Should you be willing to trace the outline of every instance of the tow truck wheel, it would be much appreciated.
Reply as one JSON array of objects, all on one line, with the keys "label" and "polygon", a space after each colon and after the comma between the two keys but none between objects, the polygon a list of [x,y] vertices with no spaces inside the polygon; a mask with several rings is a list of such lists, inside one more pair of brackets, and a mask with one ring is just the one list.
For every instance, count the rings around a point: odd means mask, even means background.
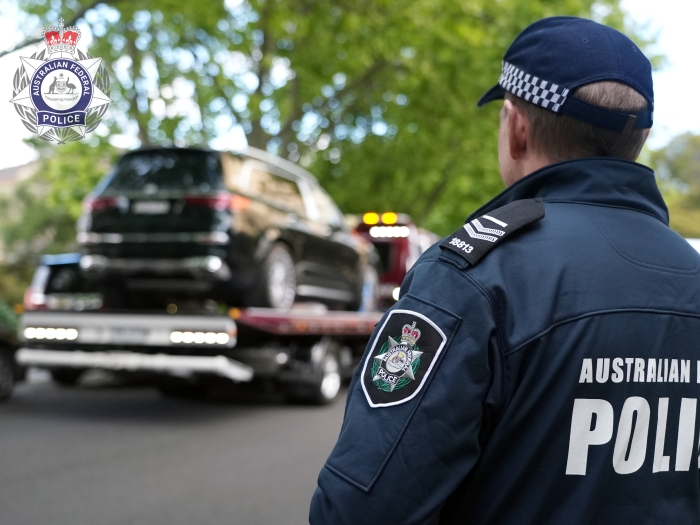
[{"label": "tow truck wheel", "polygon": [[340,366],[336,355],[331,353],[325,356],[323,364],[323,374],[321,382],[317,387],[317,391],[315,396],[315,401],[319,404],[326,404],[332,402],[338,395],[341,385]]},{"label": "tow truck wheel", "polygon": [[294,302],[296,294],[296,271],[294,261],[288,248],[283,244],[277,243],[271,249],[262,266],[262,278],[256,291],[253,295],[254,306],[260,306],[281,309],[289,309]]},{"label": "tow truck wheel", "polygon": [[336,351],[328,349],[319,364],[319,372],[317,380],[308,384],[298,385],[290,391],[289,395],[290,401],[320,405],[329,404],[337,398],[342,384],[341,370],[338,357]]},{"label": "tow truck wheel", "polygon": [[75,386],[85,370],[80,369],[68,368],[57,368],[50,371],[53,381],[58,384],[65,387],[70,387]]},{"label": "tow truck wheel", "polygon": [[0,349],[0,401],[6,399],[10,396],[14,386],[15,376],[14,356],[13,352],[4,349]]}]

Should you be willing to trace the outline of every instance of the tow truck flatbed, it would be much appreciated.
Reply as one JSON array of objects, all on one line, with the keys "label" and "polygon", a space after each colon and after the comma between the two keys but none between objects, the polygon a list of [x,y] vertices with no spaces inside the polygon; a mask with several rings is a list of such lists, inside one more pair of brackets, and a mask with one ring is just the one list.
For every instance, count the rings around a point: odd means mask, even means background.
[{"label": "tow truck flatbed", "polygon": [[321,403],[330,401],[337,395],[341,380],[351,375],[375,326],[382,317],[382,313],[338,312],[310,307],[285,311],[261,308],[231,309],[228,315],[174,315],[151,312],[76,312],[41,310],[28,311],[23,314],[19,332],[20,348],[16,355],[18,364],[47,368],[52,371],[70,369],[76,372],[96,368],[126,373],[137,372],[169,377],[188,384],[205,385],[217,377],[238,383],[264,379],[282,387],[294,397]]}]

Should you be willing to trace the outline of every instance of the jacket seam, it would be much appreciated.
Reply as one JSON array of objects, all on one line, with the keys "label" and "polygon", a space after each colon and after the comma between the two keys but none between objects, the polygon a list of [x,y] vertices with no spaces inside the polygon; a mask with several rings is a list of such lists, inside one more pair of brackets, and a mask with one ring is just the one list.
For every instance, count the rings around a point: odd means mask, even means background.
[{"label": "jacket seam", "polygon": [[507,379],[508,379],[506,363],[506,355],[504,354],[505,344],[505,337],[499,311],[496,307],[496,303],[483,285],[472,276],[465,272],[465,270],[461,270],[448,261],[436,257],[436,258],[423,261],[418,261],[411,270],[412,271],[419,265],[431,261],[439,262],[452,267],[457,274],[464,279],[471,282],[477,290],[486,300],[489,306],[494,323],[496,327],[498,344],[499,348],[497,349],[501,362],[501,380],[500,394],[502,402],[501,410],[504,408],[506,401]]},{"label": "jacket seam", "polygon": [[572,322],[591,317],[606,315],[611,315],[621,313],[643,313],[667,315],[674,315],[684,317],[690,317],[700,319],[700,313],[687,312],[671,310],[643,308],[620,308],[618,309],[610,309],[593,311],[563,319],[553,323],[543,330],[525,340],[514,347],[510,350],[504,353],[504,357],[507,358],[520,351],[536,340],[546,335],[556,328]]},{"label": "jacket seam", "polygon": [[343,473],[326,462],[323,466],[333,473],[354,486],[366,493],[370,493],[371,489],[374,479],[370,482],[369,487],[364,485]]},{"label": "jacket seam", "polygon": [[[497,354],[500,358],[501,372],[501,380],[500,393],[501,405],[505,404],[506,400],[508,377],[506,362],[506,358],[503,352],[505,345],[505,335],[502,328],[503,324],[500,317],[500,311],[496,306],[496,302],[490,295],[484,286],[471,275],[464,274],[464,277],[471,281],[474,285],[482,294],[486,299],[489,304],[496,328],[497,332],[498,346]],[[500,409],[504,408],[501,406]]]},{"label": "jacket seam", "polygon": [[687,270],[669,268],[667,267],[650,264],[635,260],[623,253],[612,241],[600,225],[594,216],[587,210],[584,211],[589,217],[594,225],[611,249],[620,257],[627,262],[642,269],[656,271],[678,275],[698,275],[698,266],[697,261],[695,268]]},{"label": "jacket seam", "polygon": [[653,218],[665,225],[668,226],[667,222],[659,218],[656,214],[636,208],[624,206],[583,201],[566,199],[549,199],[545,198],[542,200],[546,203],[559,204],[576,204],[586,206],[591,206],[626,210],[639,213],[644,214]]}]

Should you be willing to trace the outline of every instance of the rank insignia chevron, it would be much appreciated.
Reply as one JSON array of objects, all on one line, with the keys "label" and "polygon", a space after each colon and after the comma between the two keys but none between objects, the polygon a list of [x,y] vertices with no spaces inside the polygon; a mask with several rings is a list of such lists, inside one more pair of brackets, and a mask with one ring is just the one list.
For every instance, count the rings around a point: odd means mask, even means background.
[{"label": "rank insignia chevron", "polygon": [[441,249],[448,249],[460,255],[473,266],[479,262],[496,244],[523,227],[539,220],[545,216],[545,208],[541,198],[527,199],[515,201],[470,221],[453,234],[442,241],[440,245]]}]

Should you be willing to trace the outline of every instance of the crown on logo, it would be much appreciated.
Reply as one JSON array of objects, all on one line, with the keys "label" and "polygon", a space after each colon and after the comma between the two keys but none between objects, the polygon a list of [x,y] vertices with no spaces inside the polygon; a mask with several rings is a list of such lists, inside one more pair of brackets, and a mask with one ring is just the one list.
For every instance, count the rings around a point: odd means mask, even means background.
[{"label": "crown on logo", "polygon": [[402,329],[401,342],[409,344],[413,346],[421,336],[421,332],[416,326],[416,321],[411,325],[405,324]]},{"label": "crown on logo", "polygon": [[60,52],[67,52],[73,55],[81,35],[80,29],[74,26],[64,28],[64,19],[59,17],[58,28],[52,25],[45,28],[42,32],[42,37],[44,38],[49,54]]}]

